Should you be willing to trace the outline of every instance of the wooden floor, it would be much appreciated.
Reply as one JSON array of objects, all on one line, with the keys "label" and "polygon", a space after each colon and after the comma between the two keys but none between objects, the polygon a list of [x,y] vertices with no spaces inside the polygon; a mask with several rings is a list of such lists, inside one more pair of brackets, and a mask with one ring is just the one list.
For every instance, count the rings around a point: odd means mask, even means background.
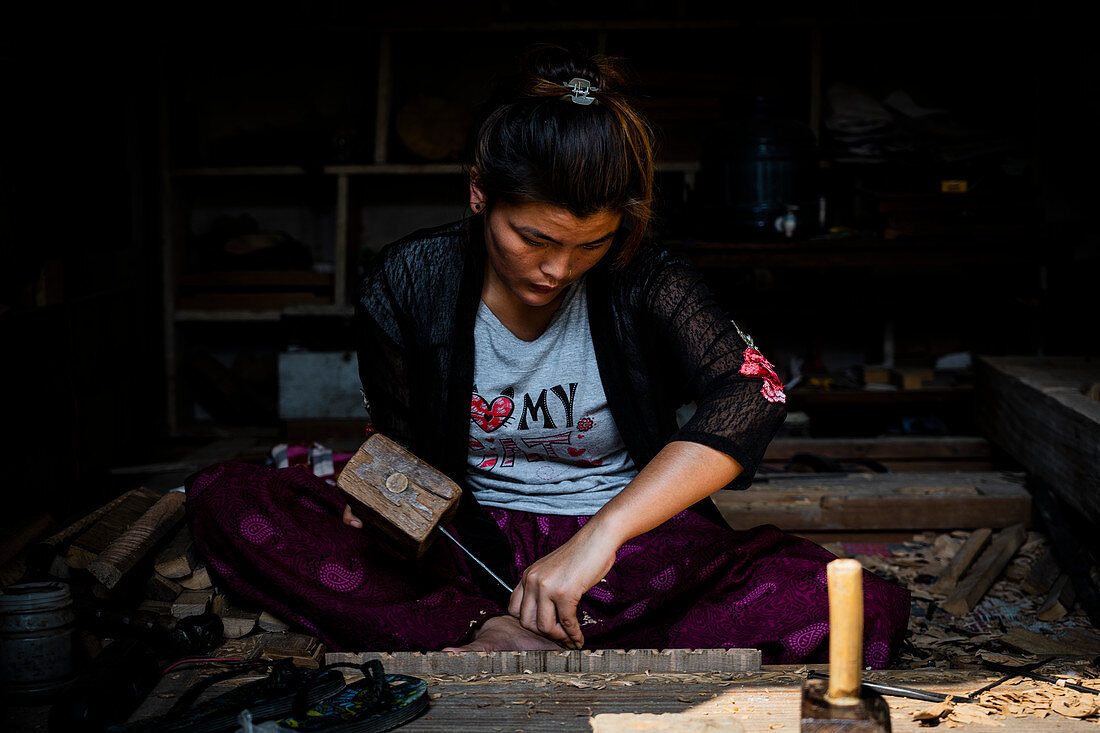
[{"label": "wooden floor", "polygon": [[[436,731],[448,733],[590,731],[595,715],[618,713],[677,713],[714,721],[737,720],[748,733],[799,730],[800,685],[809,670],[827,671],[827,665],[794,667],[768,666],[759,672],[678,674],[668,673],[643,673],[426,674],[420,676],[429,682],[430,710],[399,730],[410,733]],[[985,671],[932,669],[866,672],[864,680],[964,696],[997,678]],[[964,730],[993,730],[1000,726],[1015,731],[1095,731],[1098,724],[1052,714],[1043,719],[996,716],[989,719],[992,725],[972,724],[956,726]],[[902,733],[926,729],[911,717],[932,703],[888,696],[893,730]],[[153,714],[161,707],[170,707],[177,693],[189,683],[188,675],[169,675],[146,703],[144,714]],[[212,687],[209,695],[224,693],[227,683]]]},{"label": "wooden floor", "polygon": [[[737,720],[748,733],[779,730],[796,731],[799,727],[801,673],[769,671],[725,680],[721,675],[511,675],[479,680],[431,679],[432,708],[401,730],[458,733],[478,731],[511,732],[576,731],[590,730],[592,716],[607,713],[683,713],[704,718]],[[963,695],[994,679],[985,673],[963,675],[941,671],[931,677],[955,677],[955,681],[931,681],[928,674],[914,676],[910,671],[875,675],[891,683]],[[1096,724],[1057,716],[1043,719],[1000,720],[1008,729],[1041,731],[1096,730]],[[892,697],[888,699],[894,731],[915,731],[922,726],[910,717],[931,703]],[[989,729],[984,725],[966,725],[967,729]]]}]

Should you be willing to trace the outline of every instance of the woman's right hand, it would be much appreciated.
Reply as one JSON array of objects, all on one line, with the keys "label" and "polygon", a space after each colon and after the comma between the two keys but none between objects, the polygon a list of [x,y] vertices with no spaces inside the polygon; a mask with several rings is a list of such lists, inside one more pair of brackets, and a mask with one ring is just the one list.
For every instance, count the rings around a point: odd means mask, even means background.
[{"label": "woman's right hand", "polygon": [[363,525],[362,521],[353,513],[350,505],[346,505],[343,514],[343,520],[344,524],[361,529]]}]

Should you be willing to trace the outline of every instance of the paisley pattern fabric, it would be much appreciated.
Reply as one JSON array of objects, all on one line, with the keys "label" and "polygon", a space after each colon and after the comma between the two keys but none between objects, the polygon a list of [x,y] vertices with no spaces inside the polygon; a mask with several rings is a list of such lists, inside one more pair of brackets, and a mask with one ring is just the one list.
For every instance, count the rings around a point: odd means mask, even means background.
[{"label": "paisley pattern fabric", "polygon": [[[305,468],[269,469],[242,463],[221,463],[194,475],[188,482],[187,511],[195,541],[220,586],[320,637],[330,648],[363,651],[432,650],[460,643],[486,619],[505,612],[475,584],[465,557],[450,542],[440,539],[419,562],[402,561],[387,553],[369,529],[358,530],[342,524],[343,494]],[[608,576],[584,595],[578,610],[588,648],[761,648],[765,664],[825,660],[827,654],[828,614],[824,565],[835,557],[823,548],[767,525],[740,532],[721,527],[687,510],[621,546]],[[883,669],[897,650],[908,624],[909,591],[865,572],[864,594],[866,666]],[[533,562],[565,543],[589,518],[545,515],[494,508],[488,510],[512,547],[512,583]],[[304,510],[302,498],[325,508],[323,513]]]}]

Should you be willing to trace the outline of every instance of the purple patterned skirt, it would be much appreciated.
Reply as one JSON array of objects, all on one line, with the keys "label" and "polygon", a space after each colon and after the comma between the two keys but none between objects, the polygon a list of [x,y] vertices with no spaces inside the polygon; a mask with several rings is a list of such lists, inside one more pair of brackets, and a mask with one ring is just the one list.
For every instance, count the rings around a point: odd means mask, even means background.
[{"label": "purple patterned skirt", "polygon": [[[221,587],[320,637],[331,648],[363,651],[434,650],[461,643],[486,619],[506,612],[495,602],[486,598],[474,582],[464,555],[447,541],[436,542],[418,563],[399,560],[380,548],[369,529],[358,530],[342,524],[343,493],[302,466],[275,470],[243,463],[221,463],[196,474],[188,487],[188,517],[197,547]],[[815,544],[765,525],[743,532],[720,527],[688,510],[623,545],[607,578],[585,593],[578,610],[587,648],[761,648],[765,664],[826,660],[828,617],[825,564],[835,557]],[[866,665],[885,668],[906,633],[910,602],[908,590],[864,572]],[[513,549],[513,580],[528,566],[567,541],[589,518],[489,509]]]}]

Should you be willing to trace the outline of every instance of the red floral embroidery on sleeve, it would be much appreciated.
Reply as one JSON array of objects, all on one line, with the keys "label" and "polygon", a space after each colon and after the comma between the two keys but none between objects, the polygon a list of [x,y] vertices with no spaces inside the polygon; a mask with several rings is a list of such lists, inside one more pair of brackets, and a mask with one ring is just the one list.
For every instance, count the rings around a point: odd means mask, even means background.
[{"label": "red floral embroidery on sleeve", "polygon": [[783,385],[775,371],[774,366],[756,349],[749,347],[743,353],[744,362],[739,372],[741,375],[762,378],[764,382],[760,393],[770,402],[786,403],[786,398]]}]

